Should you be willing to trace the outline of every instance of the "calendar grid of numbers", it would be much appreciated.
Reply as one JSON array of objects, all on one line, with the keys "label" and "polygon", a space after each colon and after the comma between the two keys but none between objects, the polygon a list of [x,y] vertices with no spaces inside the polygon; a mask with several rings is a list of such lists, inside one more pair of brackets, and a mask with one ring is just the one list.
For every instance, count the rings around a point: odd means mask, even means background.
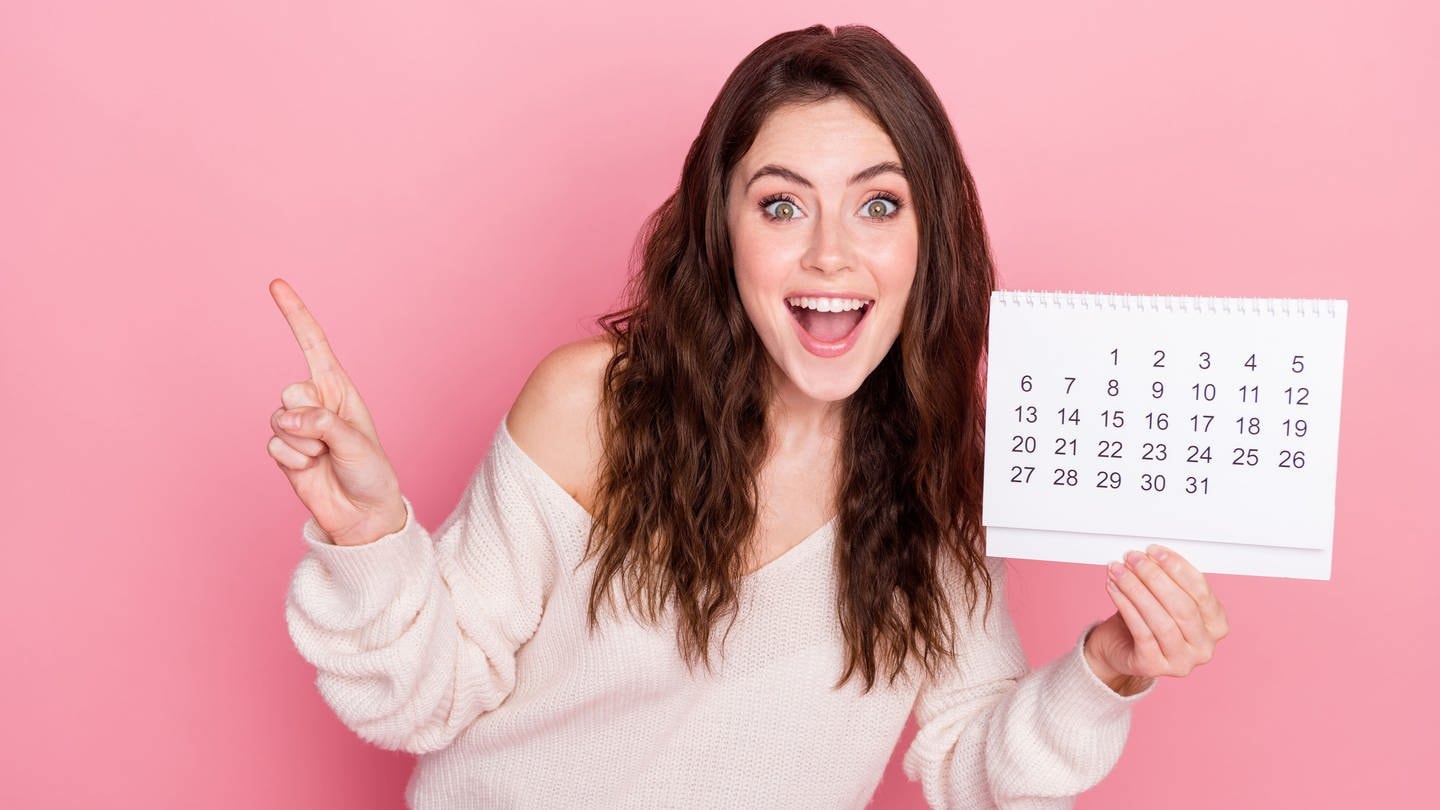
[{"label": "calendar grid of numbers", "polygon": [[[1190,541],[1181,550],[1205,570],[1317,577],[1316,556],[1322,554],[1327,578],[1333,529],[1346,301],[1196,298],[1002,291],[992,296],[987,385],[984,521],[989,528],[990,553],[1006,557],[1007,530],[1017,530],[1024,556],[1097,562],[1115,558],[1116,543]],[[1292,568],[1278,550],[1294,550]],[[1248,566],[1257,553],[1269,563]]]}]

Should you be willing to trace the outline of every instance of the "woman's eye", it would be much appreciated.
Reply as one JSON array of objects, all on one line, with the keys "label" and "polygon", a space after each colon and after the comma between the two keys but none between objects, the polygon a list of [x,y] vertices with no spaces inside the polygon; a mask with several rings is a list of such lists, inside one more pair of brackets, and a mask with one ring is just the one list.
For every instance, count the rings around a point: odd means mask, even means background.
[{"label": "woman's eye", "polygon": [[881,219],[888,217],[897,211],[899,207],[897,203],[889,199],[882,197],[878,197],[871,200],[866,203],[864,209],[867,216],[872,218]]},{"label": "woman's eye", "polygon": [[787,200],[779,199],[763,204],[763,208],[773,220],[788,220],[793,218],[797,215],[798,211],[794,204]]}]

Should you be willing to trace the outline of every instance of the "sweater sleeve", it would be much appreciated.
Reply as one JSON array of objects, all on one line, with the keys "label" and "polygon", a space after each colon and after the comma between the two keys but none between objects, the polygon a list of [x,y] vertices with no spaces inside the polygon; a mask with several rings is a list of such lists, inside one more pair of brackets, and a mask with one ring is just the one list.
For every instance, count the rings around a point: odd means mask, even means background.
[{"label": "sweater sleeve", "polygon": [[458,506],[433,535],[417,522],[408,498],[404,528],[364,546],[334,546],[311,517],[302,530],[309,551],[293,574],[286,602],[286,620],[291,637],[299,653],[317,668],[317,689],[342,721],[364,739],[379,746],[419,754],[444,748],[479,715],[500,706],[514,686],[516,650],[534,634],[556,575],[556,556],[551,527],[557,511],[522,468],[529,461],[505,434],[503,423],[488,454],[472,477]]},{"label": "sweater sleeve", "polygon": [[1132,705],[1155,686],[1127,698],[1114,692],[1092,672],[1084,657],[1083,644],[1088,626],[1070,652],[1030,673],[1005,600],[1003,559],[987,558],[995,597],[987,619],[981,603],[970,622],[962,621],[954,666],[922,686],[915,708],[918,731],[903,761],[908,778],[921,781],[927,802],[935,808],[1021,808],[1035,810],[1072,807],[1075,796],[1099,783],[1118,760],[1128,732]]}]

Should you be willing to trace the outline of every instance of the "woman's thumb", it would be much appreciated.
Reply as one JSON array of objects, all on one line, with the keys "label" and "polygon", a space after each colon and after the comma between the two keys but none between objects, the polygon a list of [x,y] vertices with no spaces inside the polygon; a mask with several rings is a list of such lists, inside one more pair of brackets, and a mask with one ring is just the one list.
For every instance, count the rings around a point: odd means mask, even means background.
[{"label": "woman's thumb", "polygon": [[323,405],[318,389],[310,380],[289,384],[281,392],[282,405],[286,408],[293,409],[305,407],[319,407]]},{"label": "woman's thumb", "polygon": [[325,443],[334,459],[341,462],[358,462],[374,451],[366,437],[330,410],[320,407],[288,408],[278,419],[279,424],[284,430],[297,436],[318,439]]}]

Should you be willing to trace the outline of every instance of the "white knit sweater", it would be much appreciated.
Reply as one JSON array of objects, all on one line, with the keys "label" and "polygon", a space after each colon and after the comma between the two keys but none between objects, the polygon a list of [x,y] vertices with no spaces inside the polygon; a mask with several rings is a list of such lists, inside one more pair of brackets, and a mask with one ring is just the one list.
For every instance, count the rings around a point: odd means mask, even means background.
[{"label": "white knit sweater", "polygon": [[737,617],[711,672],[688,669],[676,646],[672,615],[661,628],[608,614],[594,635],[587,631],[586,610],[595,563],[579,565],[590,524],[589,514],[517,447],[502,421],[490,450],[455,511],[433,536],[414,520],[409,501],[405,528],[365,546],[335,547],[311,519],[302,530],[310,551],[294,572],[285,613],[295,647],[318,669],[318,690],[343,722],[372,744],[421,755],[405,795],[412,808],[859,808],[868,804],[912,709],[920,729],[903,762],[933,807],[1063,808],[1107,774],[1122,750],[1134,700],[1115,694],[1088,669],[1081,646],[1030,674],[1004,601],[1004,561],[989,560],[997,597],[987,625],[964,621],[955,667],[941,679],[881,681],[866,695],[855,681],[832,689],[841,671],[843,644],[836,616],[833,522],[743,580]]}]

